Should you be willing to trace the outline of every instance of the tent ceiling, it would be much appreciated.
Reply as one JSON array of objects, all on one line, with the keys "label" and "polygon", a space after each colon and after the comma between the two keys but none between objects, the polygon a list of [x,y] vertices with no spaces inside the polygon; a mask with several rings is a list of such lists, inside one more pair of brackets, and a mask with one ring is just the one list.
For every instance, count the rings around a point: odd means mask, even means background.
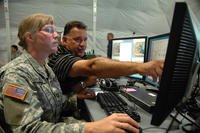
[{"label": "tent ceiling", "polygon": [[[97,31],[111,30],[123,32],[127,32],[133,31],[139,34],[150,33],[158,34],[169,31],[169,27],[170,27],[174,4],[174,0],[128,0],[97,0]],[[92,0],[9,0],[10,27],[16,28],[23,17],[31,14],[40,12],[44,13],[51,14],[55,17],[56,23],[58,27],[63,27],[67,21],[74,19],[80,20],[84,22],[88,25],[89,30],[92,30],[92,22],[93,12],[92,14],[93,5]],[[0,28],[5,28],[5,18],[3,8],[3,0],[0,0]],[[200,3],[198,0],[187,0],[193,6],[195,11],[199,11]],[[198,12],[198,18],[200,18],[200,14]]]},{"label": "tent ceiling", "polygon": [[[160,26],[165,28],[165,32],[169,27],[169,23],[165,15],[160,7],[158,0],[151,0],[151,2],[147,2],[147,0],[98,0],[97,7],[97,31],[105,30],[126,31],[134,31],[138,33],[146,33],[145,27],[146,28],[151,31],[148,32],[154,32],[152,28],[148,28],[154,25]],[[11,27],[17,27],[20,21],[23,17],[33,13],[37,13],[40,12],[44,13],[51,14],[55,17],[56,23],[58,27],[63,27],[67,21],[74,19],[80,20],[84,22],[88,25],[88,28],[92,30],[92,16],[93,18],[92,9],[93,9],[92,4],[92,0],[41,0],[9,0],[9,4],[10,24]],[[1,28],[5,27],[5,20],[1,19],[0,29]],[[4,18],[3,10],[2,1],[1,2],[1,18]],[[158,29],[155,33],[164,32],[162,27],[159,32]],[[172,5],[172,2],[168,2],[168,4]]]},{"label": "tent ceiling", "polygon": [[157,34],[161,34],[169,32],[173,13],[174,5],[175,1],[186,1],[193,11],[199,23],[200,21],[200,0],[97,0],[97,10],[96,33],[96,44],[93,44],[92,40],[93,34],[93,0],[8,0],[9,12],[10,28],[11,44],[6,43],[6,30],[4,8],[3,0],[0,0],[0,50],[4,49],[12,44],[17,44],[17,28],[22,18],[28,15],[35,13],[44,13],[53,15],[55,19],[58,31],[62,31],[64,26],[67,21],[74,20],[79,20],[84,22],[88,27],[88,48],[94,49],[97,54],[105,56],[107,43],[106,38],[106,34],[109,32],[113,32],[116,37],[122,37],[133,36],[132,32],[135,32],[135,35],[145,35],[149,36]]}]

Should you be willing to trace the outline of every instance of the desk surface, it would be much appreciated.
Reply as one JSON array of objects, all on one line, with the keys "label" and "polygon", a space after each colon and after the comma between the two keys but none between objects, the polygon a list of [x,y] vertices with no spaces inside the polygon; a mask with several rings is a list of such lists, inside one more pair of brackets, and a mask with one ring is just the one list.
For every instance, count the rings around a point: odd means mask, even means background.
[{"label": "desk surface", "polygon": [[[126,101],[128,105],[134,107],[136,106],[137,108],[137,110],[141,117],[141,121],[140,124],[142,128],[143,129],[144,129],[143,133],[163,133],[167,131],[165,130],[160,128],[164,128],[167,129],[171,121],[171,117],[168,117],[162,124],[159,128],[158,128],[150,124],[152,115],[146,111],[136,105],[120,94],[119,93],[120,97],[121,97]],[[107,116],[104,110],[100,107],[99,103],[95,100],[86,100],[88,99],[84,100],[85,104],[89,114],[91,122],[92,121],[96,121],[106,117]],[[181,130],[177,130],[177,129],[175,130],[171,130],[170,133],[183,133],[183,131]],[[98,91],[96,92],[101,91],[100,88],[96,87],[95,87],[91,89]],[[155,128],[146,129],[146,128],[150,128],[148,127],[155,127]]]}]

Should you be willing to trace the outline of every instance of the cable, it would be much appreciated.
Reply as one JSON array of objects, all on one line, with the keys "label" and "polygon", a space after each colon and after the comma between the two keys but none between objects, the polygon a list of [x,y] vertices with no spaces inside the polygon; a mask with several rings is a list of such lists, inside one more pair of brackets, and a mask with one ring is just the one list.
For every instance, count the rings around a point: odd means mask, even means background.
[{"label": "cable", "polygon": [[[200,130],[200,129],[192,129],[193,126],[195,126],[191,123],[188,123],[182,126],[182,130],[186,132],[187,133],[198,133]],[[191,129],[188,129],[189,128]]]},{"label": "cable", "polygon": [[180,113],[176,112],[175,116],[174,116],[169,125],[166,131],[167,132],[170,130],[173,125],[174,121],[175,121],[177,116],[178,116],[178,114]]},{"label": "cable", "polygon": [[182,113],[180,111],[179,114],[189,121],[192,123],[190,124],[192,124],[199,128],[200,130],[200,125],[199,125],[191,120]]},{"label": "cable", "polygon": [[195,86],[193,91],[191,95],[191,98],[195,98],[199,95],[200,89],[199,90],[200,86],[200,67],[197,73],[197,80],[194,86]]}]

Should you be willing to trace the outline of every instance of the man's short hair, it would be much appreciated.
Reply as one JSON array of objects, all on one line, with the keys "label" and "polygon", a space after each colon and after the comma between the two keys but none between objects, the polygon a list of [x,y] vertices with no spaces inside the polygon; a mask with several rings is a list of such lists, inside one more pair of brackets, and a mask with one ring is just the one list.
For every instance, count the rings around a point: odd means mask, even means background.
[{"label": "man's short hair", "polygon": [[16,49],[16,52],[18,50],[18,46],[16,45],[11,45],[12,48]]},{"label": "man's short hair", "polygon": [[112,33],[107,33],[107,36],[109,36],[109,35],[113,37],[111,38],[114,38],[114,34]]},{"label": "man's short hair", "polygon": [[74,20],[75,21],[72,21],[68,22],[65,26],[63,35],[69,34],[71,29],[75,27],[79,29],[82,29],[87,30],[87,27],[83,22]]}]

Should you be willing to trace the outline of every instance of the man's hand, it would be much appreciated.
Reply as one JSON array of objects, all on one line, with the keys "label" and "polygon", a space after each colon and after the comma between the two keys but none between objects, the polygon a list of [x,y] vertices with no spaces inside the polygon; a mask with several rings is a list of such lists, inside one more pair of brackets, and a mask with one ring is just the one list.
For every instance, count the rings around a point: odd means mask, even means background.
[{"label": "man's hand", "polygon": [[90,76],[84,81],[86,84],[86,86],[92,86],[96,85],[97,79],[97,77],[95,76]]},{"label": "man's hand", "polygon": [[141,65],[139,69],[139,71],[142,73],[140,74],[152,76],[154,80],[155,81],[156,81],[161,77],[163,69],[164,63],[164,61],[160,60],[156,60],[148,62],[141,64]]},{"label": "man's hand", "polygon": [[87,89],[84,89],[80,91],[77,95],[78,99],[82,99],[80,100],[85,99],[95,99],[95,97],[96,97],[94,92]]}]

